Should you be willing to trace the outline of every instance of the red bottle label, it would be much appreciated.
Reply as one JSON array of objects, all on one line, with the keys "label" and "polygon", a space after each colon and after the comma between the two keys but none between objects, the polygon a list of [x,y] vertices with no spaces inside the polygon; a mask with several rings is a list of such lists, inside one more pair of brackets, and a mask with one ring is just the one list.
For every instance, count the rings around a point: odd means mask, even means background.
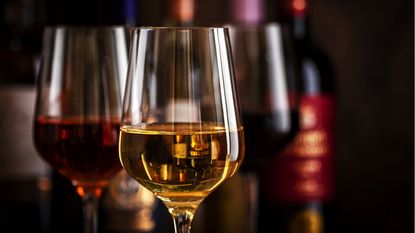
[{"label": "red bottle label", "polygon": [[306,14],[308,7],[308,1],[306,0],[292,0],[290,1],[291,7],[290,5],[291,13],[294,16],[304,16]]},{"label": "red bottle label", "polygon": [[300,130],[292,143],[270,162],[270,169],[267,169],[265,176],[267,180],[265,186],[266,195],[271,201],[299,203],[317,200],[325,201],[331,199],[333,192],[333,165],[334,143],[334,102],[332,96],[328,95],[319,95],[317,96],[302,96],[300,106]]}]

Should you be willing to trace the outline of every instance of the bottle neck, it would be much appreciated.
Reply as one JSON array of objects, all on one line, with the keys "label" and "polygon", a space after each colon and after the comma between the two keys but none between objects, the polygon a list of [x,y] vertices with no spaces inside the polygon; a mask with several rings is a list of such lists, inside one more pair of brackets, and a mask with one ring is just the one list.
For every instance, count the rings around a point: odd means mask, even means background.
[{"label": "bottle neck", "polygon": [[231,18],[232,23],[234,23],[242,25],[248,25],[253,26],[258,25],[264,22],[265,18],[264,9],[264,5],[263,0],[232,0],[231,3],[231,14],[232,20]]},{"label": "bottle neck", "polygon": [[287,1],[282,1],[284,5],[278,7],[277,20],[290,26],[293,33],[294,40],[299,43],[307,41],[309,38],[309,27],[308,4],[308,0],[285,0]]},{"label": "bottle neck", "polygon": [[167,24],[171,26],[181,26],[185,27],[189,26],[193,26],[194,22],[195,3],[194,0],[169,0],[169,21]]}]

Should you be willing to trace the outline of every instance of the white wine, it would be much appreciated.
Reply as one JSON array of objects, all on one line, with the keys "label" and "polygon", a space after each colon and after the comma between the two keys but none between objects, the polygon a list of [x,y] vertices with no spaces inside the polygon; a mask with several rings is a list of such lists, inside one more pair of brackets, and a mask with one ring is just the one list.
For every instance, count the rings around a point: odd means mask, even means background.
[{"label": "white wine", "polygon": [[167,123],[163,124],[153,123],[136,126],[121,126],[120,137],[120,158],[124,167],[129,174],[140,183],[151,191],[168,205],[173,202],[176,206],[184,202],[193,202],[198,203],[220,184],[235,173],[243,160],[245,147],[242,127],[233,129],[227,129],[222,125],[206,123]]}]

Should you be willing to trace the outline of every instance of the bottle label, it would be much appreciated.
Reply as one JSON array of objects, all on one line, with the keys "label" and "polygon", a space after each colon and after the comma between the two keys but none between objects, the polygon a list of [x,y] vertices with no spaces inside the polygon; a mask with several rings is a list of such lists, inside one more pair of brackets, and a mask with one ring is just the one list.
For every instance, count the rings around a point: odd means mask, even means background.
[{"label": "bottle label", "polygon": [[187,145],[185,141],[184,142],[185,138],[183,135],[176,135],[175,142],[172,146],[172,150],[173,152],[172,154],[174,158],[182,159],[186,159],[187,155]]},{"label": "bottle label", "polygon": [[333,192],[333,164],[334,142],[334,102],[332,96],[328,95],[319,95],[317,96],[303,96],[300,105],[300,130],[292,143],[271,161],[271,169],[268,169],[265,177],[269,178],[266,187],[266,194],[270,200],[276,201],[300,203],[316,200],[329,200]]},{"label": "bottle label", "polygon": [[210,156],[210,139],[208,135],[192,135],[191,138],[190,149],[189,153],[189,157],[194,158]]},{"label": "bottle label", "polygon": [[177,143],[173,145],[174,149],[173,147],[173,153],[174,151],[173,155],[175,158],[184,159],[187,157],[187,145],[184,143]]},{"label": "bottle label", "polygon": [[[217,141],[211,141],[210,136],[206,135],[192,135],[188,138],[182,135],[176,135],[176,140],[172,147],[172,154],[174,158],[183,159],[189,158],[193,159],[210,157],[212,153],[212,156],[218,157],[219,150]],[[186,141],[190,139],[190,142]]]}]

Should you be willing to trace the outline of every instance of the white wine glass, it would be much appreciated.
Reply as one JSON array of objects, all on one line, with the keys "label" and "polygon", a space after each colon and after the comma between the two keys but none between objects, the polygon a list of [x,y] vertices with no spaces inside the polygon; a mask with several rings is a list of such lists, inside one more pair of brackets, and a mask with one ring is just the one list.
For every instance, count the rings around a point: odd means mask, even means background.
[{"label": "white wine glass", "polygon": [[165,204],[173,218],[176,233],[190,233],[191,221],[200,203],[214,190],[235,174],[244,159],[244,135],[234,77],[228,30],[227,28],[200,27],[196,28],[131,28],[130,55],[121,124],[119,150],[121,163],[128,173],[142,185],[151,191]]}]

